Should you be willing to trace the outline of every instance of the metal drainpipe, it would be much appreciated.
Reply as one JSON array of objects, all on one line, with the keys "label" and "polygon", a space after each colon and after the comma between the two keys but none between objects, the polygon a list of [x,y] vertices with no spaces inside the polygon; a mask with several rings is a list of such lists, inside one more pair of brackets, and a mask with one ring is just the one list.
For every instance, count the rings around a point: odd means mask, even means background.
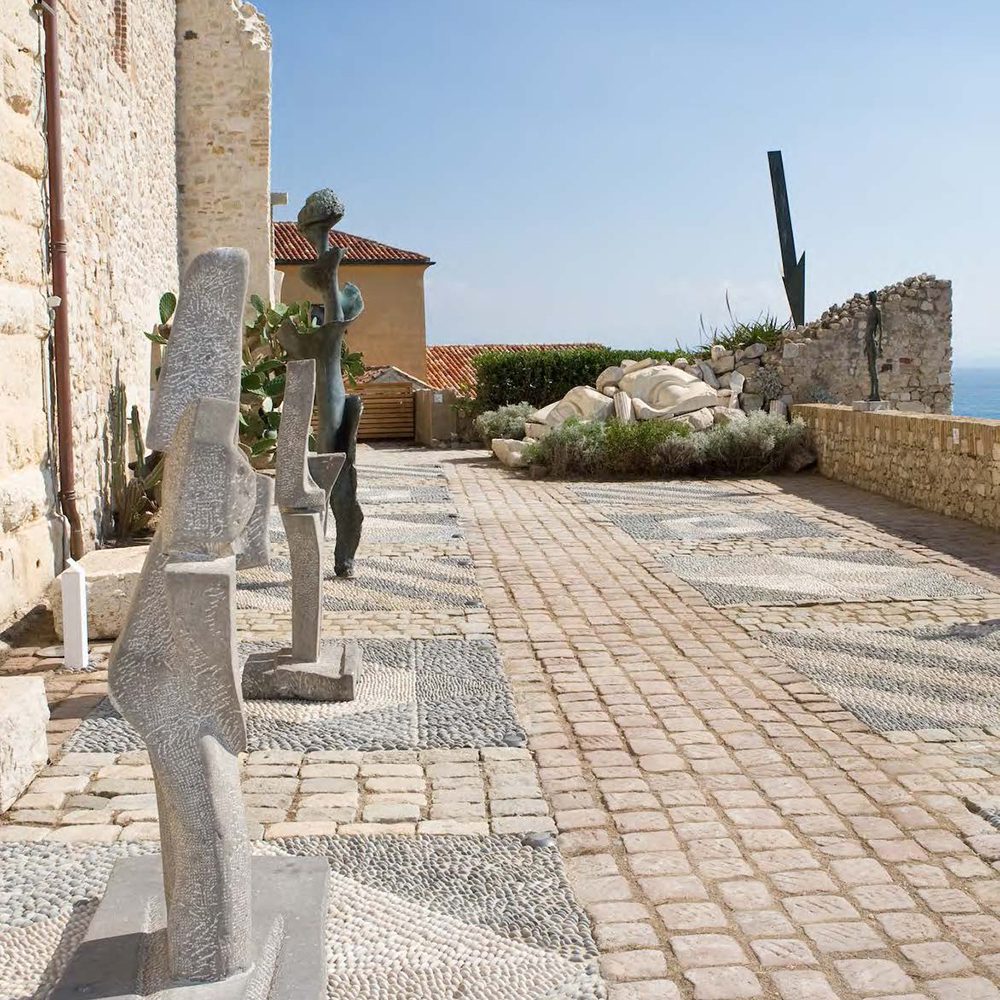
[{"label": "metal drainpipe", "polygon": [[54,309],[54,360],[56,391],[56,423],[57,429],[59,496],[62,509],[70,528],[70,553],[73,559],[80,559],[84,552],[84,539],[76,495],[73,434],[72,393],[70,373],[70,341],[67,293],[67,249],[64,214],[63,177],[57,0],[44,0],[39,4],[45,36],[44,72],[48,166],[50,264],[53,295],[60,300]]}]

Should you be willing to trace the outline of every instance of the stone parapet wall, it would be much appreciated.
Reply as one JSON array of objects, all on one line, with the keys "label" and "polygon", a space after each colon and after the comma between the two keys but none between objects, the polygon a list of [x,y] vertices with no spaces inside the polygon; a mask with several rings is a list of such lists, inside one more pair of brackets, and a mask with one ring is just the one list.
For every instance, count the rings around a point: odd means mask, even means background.
[{"label": "stone parapet wall", "polygon": [[[952,312],[951,282],[922,274],[882,289],[876,294],[883,321],[883,355],[879,363],[880,395],[900,411],[950,413],[952,400],[951,354]],[[827,310],[818,320],[785,334],[777,363],[786,392],[797,402],[847,403],[869,397],[869,377],[865,349],[865,332],[869,304],[866,295],[857,294],[846,303]]]},{"label": "stone parapet wall", "polygon": [[180,263],[182,271],[197,254],[217,246],[243,247],[250,255],[250,292],[272,300],[273,260],[270,225],[271,37],[266,21],[252,5],[234,0],[178,0],[176,32],[177,78],[177,159],[179,198]]},{"label": "stone parapet wall", "polygon": [[793,416],[802,419],[811,429],[818,458],[818,470],[825,476],[928,510],[1000,530],[1000,421],[887,411],[857,411],[845,406],[812,404],[793,406]]}]

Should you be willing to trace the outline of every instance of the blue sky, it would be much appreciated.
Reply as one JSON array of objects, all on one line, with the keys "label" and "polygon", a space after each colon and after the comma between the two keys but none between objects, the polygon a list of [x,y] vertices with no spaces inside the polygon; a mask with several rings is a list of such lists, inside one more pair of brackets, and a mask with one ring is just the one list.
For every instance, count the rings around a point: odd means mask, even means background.
[{"label": "blue sky", "polygon": [[438,261],[426,277],[430,343],[597,341],[620,346],[669,346],[699,342],[699,316],[709,325],[724,321],[726,290],[739,318],[751,318],[766,308],[787,316],[765,152],[783,149],[798,250],[807,254],[807,319],[852,295],[924,271],[953,279],[956,363],[1000,362],[995,288],[1000,280],[1000,4],[837,0],[837,4],[711,0],[421,0],[261,0],[274,34],[273,188],[290,192],[289,219],[311,189],[331,185],[348,205],[343,229],[424,253]]}]

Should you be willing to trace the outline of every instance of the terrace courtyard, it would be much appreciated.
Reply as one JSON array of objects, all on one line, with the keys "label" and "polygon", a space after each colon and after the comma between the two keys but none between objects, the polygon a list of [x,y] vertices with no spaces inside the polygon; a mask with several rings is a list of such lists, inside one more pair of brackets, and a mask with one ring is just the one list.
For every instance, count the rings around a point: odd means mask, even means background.
[{"label": "terrace courtyard", "polygon": [[[609,998],[616,1000],[869,997],[944,1000],[1000,999],[1000,561],[997,534],[811,475],[755,480],[587,483],[518,478],[476,452],[361,447],[358,476],[366,519],[356,579],[325,585],[325,635],[363,637],[365,666],[352,704],[249,702],[244,793],[257,852],[325,855],[331,866],[328,954],[331,998]],[[20,999],[44,994],[83,935],[114,858],[154,850],[158,830],[152,776],[140,739],[106,702],[106,672],[67,673],[49,648],[17,648],[0,671],[44,674],[51,707],[51,763],[3,819],[0,828],[0,997]],[[280,520],[274,520],[272,567],[240,575],[240,640],[253,649],[286,640],[291,621]]]}]

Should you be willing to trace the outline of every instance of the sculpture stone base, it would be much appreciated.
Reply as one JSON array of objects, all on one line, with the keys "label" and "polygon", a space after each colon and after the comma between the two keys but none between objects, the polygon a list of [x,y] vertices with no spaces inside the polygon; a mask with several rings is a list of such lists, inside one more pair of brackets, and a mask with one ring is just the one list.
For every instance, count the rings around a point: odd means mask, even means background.
[{"label": "sculpture stone base", "polygon": [[323,644],[319,660],[315,662],[296,661],[288,648],[275,652],[268,651],[252,654],[246,660],[243,675],[243,694],[246,699],[257,700],[353,701],[354,697],[354,680],[361,667],[362,656],[360,644],[349,641],[331,641]]},{"label": "sculpture stone base", "polygon": [[252,864],[252,889],[254,965],[248,972],[216,983],[164,982],[167,965],[164,897],[160,856],[121,859],[114,867],[104,896],[81,943],[49,1000],[137,1000],[154,996],[160,1000],[319,1000],[326,995],[327,976],[325,942],[329,867],[323,858],[281,857],[254,857]]}]

